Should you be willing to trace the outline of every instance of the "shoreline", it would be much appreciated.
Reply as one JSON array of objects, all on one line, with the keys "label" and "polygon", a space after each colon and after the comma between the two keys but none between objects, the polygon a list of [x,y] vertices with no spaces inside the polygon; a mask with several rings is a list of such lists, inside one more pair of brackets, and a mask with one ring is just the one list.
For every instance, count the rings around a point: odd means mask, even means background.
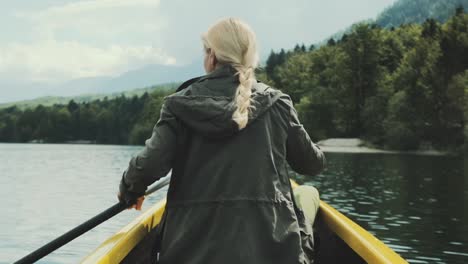
[{"label": "shoreline", "polygon": [[[339,153],[362,154],[400,154],[417,155],[438,156],[457,155],[456,153],[434,150],[414,150],[410,151],[390,150],[368,147],[366,142],[358,138],[330,138],[316,142],[315,142],[324,153]],[[0,144],[35,144],[39,145],[54,144],[79,145],[88,145],[119,146],[131,146],[142,147],[145,145],[119,144],[113,144],[97,143],[96,141],[84,140],[77,140],[51,143],[40,140],[33,140],[29,142],[0,142]]]},{"label": "shoreline", "polygon": [[452,153],[442,151],[434,150],[416,150],[410,151],[388,150],[383,149],[368,147],[366,146],[366,142],[360,139],[356,138],[331,138],[319,141],[316,143],[320,148],[324,152],[336,153],[375,154],[402,154],[419,155],[440,156],[444,156],[449,155]]}]

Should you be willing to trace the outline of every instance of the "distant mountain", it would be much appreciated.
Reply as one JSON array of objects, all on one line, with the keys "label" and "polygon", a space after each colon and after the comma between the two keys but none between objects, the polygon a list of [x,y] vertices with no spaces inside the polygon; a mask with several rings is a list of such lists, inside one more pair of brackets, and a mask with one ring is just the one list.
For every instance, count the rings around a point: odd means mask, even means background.
[{"label": "distant mountain", "polygon": [[88,93],[97,93],[102,94],[119,92],[142,87],[147,87],[160,84],[179,82],[198,76],[203,75],[203,64],[199,60],[188,65],[181,66],[171,65],[148,65],[136,70],[130,71],[116,77],[100,77],[75,79],[60,85],[55,88],[54,94],[65,96],[70,96]]},{"label": "distant mountain", "polygon": [[[169,83],[178,83],[191,78],[204,74],[202,61],[198,60],[186,65],[148,65],[136,70],[126,72],[119,76],[115,77],[104,76],[100,77],[82,78],[71,80],[64,83],[56,84],[34,83],[26,83],[10,82],[0,76],[0,87],[8,88],[8,94],[3,94],[0,98],[0,104],[4,106],[9,105],[17,101],[24,102],[26,98],[29,101],[36,101],[32,98],[39,98],[48,102],[54,101],[61,97],[66,97],[90,94],[109,94],[132,90],[133,89]],[[21,91],[21,93],[15,93],[15,90]]]},{"label": "distant mountain", "polygon": [[47,106],[51,106],[55,104],[62,104],[60,105],[68,104],[72,100],[78,103],[90,102],[90,101],[107,98],[110,99],[122,96],[130,97],[135,96],[141,96],[146,92],[150,93],[156,90],[161,89],[174,89],[181,83],[172,83],[157,85],[144,88],[139,88],[126,91],[109,93],[91,94],[83,94],[75,96],[47,96],[41,97],[34,99],[18,101],[6,103],[0,103],[0,109],[15,106],[22,109],[34,108],[39,105]]},{"label": "distant mountain", "polygon": [[466,11],[468,8],[468,0],[399,0],[385,10],[376,18],[375,23],[383,27],[389,28],[393,26],[395,27],[402,24],[415,23],[422,23],[429,18],[433,18],[441,22],[445,22],[450,17],[454,14],[457,7],[462,6]]}]

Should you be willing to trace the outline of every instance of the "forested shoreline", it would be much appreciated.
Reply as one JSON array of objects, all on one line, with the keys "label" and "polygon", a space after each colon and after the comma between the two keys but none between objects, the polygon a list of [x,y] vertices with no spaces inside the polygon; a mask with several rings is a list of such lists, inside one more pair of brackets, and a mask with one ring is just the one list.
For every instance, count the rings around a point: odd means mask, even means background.
[{"label": "forested shoreline", "polygon": [[[314,140],[319,140],[332,137],[359,137],[376,146],[389,149],[412,150],[431,148],[448,151],[468,150],[468,16],[462,8],[458,8],[453,16],[442,24],[431,18],[422,24],[406,24],[386,29],[371,23],[359,23],[339,39],[330,39],[327,44],[319,47],[298,45],[292,50],[271,53],[265,65],[257,74],[259,79],[289,94],[294,102],[302,122]],[[150,133],[159,116],[159,111],[165,97],[175,90],[160,89],[140,96],[127,97],[123,96],[83,103],[70,102],[64,105],[43,106],[22,110],[14,106],[0,110],[0,142],[28,142],[35,141],[55,143],[82,140],[105,144],[142,144]]]},{"label": "forested shoreline", "polygon": [[382,148],[403,150],[434,149],[453,151],[461,151],[468,139],[468,103],[468,16],[460,6],[449,20],[442,24],[433,19],[428,19],[422,24],[408,24],[395,28],[384,29],[374,24],[361,23],[354,26],[351,31],[338,40],[330,39],[326,45],[317,49],[298,45],[291,51],[272,52],[267,62],[263,79],[291,95],[301,119],[311,136],[315,140],[333,137],[354,137],[361,138],[374,145]]},{"label": "forested shoreline", "polygon": [[72,141],[85,141],[102,144],[143,144],[144,140],[148,138],[159,116],[164,97],[172,93],[174,89],[160,89],[150,93],[145,93],[141,96],[127,97],[123,95],[113,99],[95,100],[91,102],[77,103],[72,100],[66,105],[57,104],[47,107],[40,105],[32,109],[21,110],[14,106],[0,110],[0,142],[23,142],[62,143]]}]

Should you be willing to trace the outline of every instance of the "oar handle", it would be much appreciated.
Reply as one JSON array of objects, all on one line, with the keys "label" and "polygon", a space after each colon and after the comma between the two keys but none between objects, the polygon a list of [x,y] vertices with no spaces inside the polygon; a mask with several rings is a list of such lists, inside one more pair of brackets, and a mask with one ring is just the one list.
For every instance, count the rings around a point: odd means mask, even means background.
[{"label": "oar handle", "polygon": [[[90,219],[57,238],[38,249],[19,260],[13,263],[16,264],[26,264],[33,263],[37,261],[76,238],[123,211],[127,208],[126,204],[120,202],[102,212],[96,216]],[[156,191],[169,184],[170,180],[170,176],[167,176],[158,181],[158,182],[145,193],[146,196]]]},{"label": "oar handle", "polygon": [[159,190],[170,183],[171,177],[170,175],[167,176],[160,179],[152,186],[145,192],[145,196],[148,196],[153,193]]}]

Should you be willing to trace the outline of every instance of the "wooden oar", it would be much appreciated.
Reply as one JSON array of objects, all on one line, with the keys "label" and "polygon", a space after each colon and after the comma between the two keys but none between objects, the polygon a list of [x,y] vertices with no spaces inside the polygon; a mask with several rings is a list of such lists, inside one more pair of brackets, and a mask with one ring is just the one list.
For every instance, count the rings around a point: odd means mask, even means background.
[{"label": "wooden oar", "polygon": [[[90,230],[126,209],[127,205],[119,202],[101,213],[83,223],[38,249],[19,260],[13,263],[16,264],[20,264],[33,263],[35,262],[59,248],[76,238]],[[170,180],[170,176],[165,176],[167,177],[162,178],[148,190],[145,194],[145,197],[156,191],[169,184]]]}]

